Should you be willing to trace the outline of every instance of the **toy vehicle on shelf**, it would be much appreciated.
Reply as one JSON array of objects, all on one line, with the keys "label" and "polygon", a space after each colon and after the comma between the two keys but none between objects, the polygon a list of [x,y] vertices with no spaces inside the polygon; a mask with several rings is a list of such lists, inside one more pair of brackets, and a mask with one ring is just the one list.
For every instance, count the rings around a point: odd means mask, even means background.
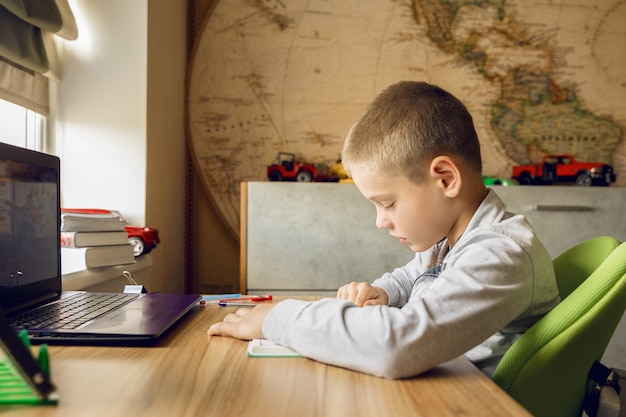
[{"label": "toy vehicle on shelf", "polygon": [[[124,229],[128,234],[128,239],[133,248],[134,257],[137,257],[148,253],[160,243],[160,239],[158,230],[154,228],[146,226],[136,226],[127,224]],[[72,213],[90,215],[88,214],[105,215],[109,215],[113,217],[118,217],[123,220],[125,219],[120,212],[116,210],[85,208],[61,208],[62,213]]]},{"label": "toy vehicle on shelf", "polygon": [[548,155],[543,158],[540,164],[534,165],[514,166],[512,169],[512,178],[517,181],[520,185],[547,185],[557,183],[573,183],[579,186],[607,186],[616,181],[616,177],[612,166],[599,162],[585,162],[577,161],[573,156],[565,154],[558,155]]},{"label": "toy vehicle on shelf", "polygon": [[278,153],[272,164],[267,167],[267,176],[270,181],[286,181],[311,182],[332,181],[331,169],[326,164],[315,164],[302,162],[297,160],[295,154],[284,152],[278,152]]},{"label": "toy vehicle on shelf", "polygon": [[516,181],[515,181],[511,179],[494,176],[488,175],[484,175],[483,178],[483,182],[485,186],[495,186],[499,185],[504,186],[511,186],[516,185]]},{"label": "toy vehicle on shelf", "polygon": [[146,226],[141,227],[137,226],[127,225],[125,229],[129,236],[129,242],[133,247],[134,256],[136,257],[148,253],[157,246],[160,241],[158,230],[154,228]]},{"label": "toy vehicle on shelf", "polygon": [[333,177],[333,181],[336,181],[340,183],[355,183],[352,179],[347,173],[341,159],[337,159],[331,168],[331,172]]}]

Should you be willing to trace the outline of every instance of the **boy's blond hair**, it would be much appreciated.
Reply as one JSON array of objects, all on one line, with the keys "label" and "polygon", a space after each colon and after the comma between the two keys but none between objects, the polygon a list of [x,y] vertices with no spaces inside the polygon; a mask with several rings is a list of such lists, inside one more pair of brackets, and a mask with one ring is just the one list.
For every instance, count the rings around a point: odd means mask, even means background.
[{"label": "boy's blond hair", "polygon": [[417,183],[421,182],[425,176],[431,161],[438,156],[457,156],[466,161],[471,168],[481,172],[482,166],[479,141],[474,127],[472,118],[465,106],[452,95],[439,87],[422,82],[402,81],[387,87],[370,103],[365,112],[348,133],[342,152],[342,161],[348,173],[352,165],[363,164],[374,171],[403,175]]}]

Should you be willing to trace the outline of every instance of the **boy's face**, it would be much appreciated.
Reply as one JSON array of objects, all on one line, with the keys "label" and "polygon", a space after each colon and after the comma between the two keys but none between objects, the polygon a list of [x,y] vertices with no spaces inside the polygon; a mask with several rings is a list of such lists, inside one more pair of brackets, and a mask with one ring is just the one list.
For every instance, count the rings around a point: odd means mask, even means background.
[{"label": "boy's face", "polygon": [[435,179],[428,177],[420,184],[416,184],[404,176],[400,175],[389,175],[373,172],[362,164],[351,169],[351,174],[356,186],[365,197],[373,203],[376,208],[376,227],[383,229],[388,229],[392,237],[398,238],[401,244],[408,245],[415,252],[425,251],[448,235],[454,227],[454,216],[447,208],[449,202]]}]

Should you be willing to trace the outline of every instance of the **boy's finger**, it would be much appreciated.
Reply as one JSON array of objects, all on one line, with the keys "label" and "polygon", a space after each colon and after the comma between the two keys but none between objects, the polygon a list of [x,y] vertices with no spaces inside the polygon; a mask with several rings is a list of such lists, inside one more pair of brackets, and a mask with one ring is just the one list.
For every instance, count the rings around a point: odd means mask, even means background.
[{"label": "boy's finger", "polygon": [[209,335],[222,336],[233,336],[234,327],[236,327],[236,323],[231,323],[223,321],[211,325],[207,332]]},{"label": "boy's finger", "polygon": [[235,311],[235,315],[239,317],[242,317],[249,313],[251,311],[253,311],[249,308],[240,308]]}]

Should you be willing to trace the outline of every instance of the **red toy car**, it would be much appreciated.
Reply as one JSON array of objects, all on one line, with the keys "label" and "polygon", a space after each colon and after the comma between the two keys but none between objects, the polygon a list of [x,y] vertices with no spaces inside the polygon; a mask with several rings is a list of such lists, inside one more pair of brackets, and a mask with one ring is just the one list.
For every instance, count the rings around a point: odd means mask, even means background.
[{"label": "red toy car", "polygon": [[160,237],[157,229],[148,226],[140,227],[127,225],[125,228],[129,236],[129,242],[133,247],[134,256],[136,257],[148,253],[160,243]]},{"label": "red toy car", "polygon": [[279,152],[272,164],[267,167],[267,176],[270,181],[295,181],[299,182],[326,181],[332,181],[331,169],[325,164],[319,164],[305,163],[298,161],[293,153]]},{"label": "red toy car", "polygon": [[577,161],[572,155],[546,155],[539,165],[514,166],[512,169],[512,178],[518,181],[520,185],[528,185],[535,184],[540,185],[558,183],[574,183],[580,186],[590,186],[594,185],[607,186],[611,183],[617,181],[612,166],[599,162],[585,162]]},{"label": "red toy car", "polygon": [[[126,225],[125,229],[128,234],[129,242],[133,247],[134,256],[136,257],[148,253],[160,243],[160,239],[158,230],[154,228],[146,226],[143,227],[130,225]],[[72,208],[70,209],[63,209],[60,211],[68,213],[91,214],[107,214],[124,219],[120,212],[115,210],[80,208],[76,209]]]}]

